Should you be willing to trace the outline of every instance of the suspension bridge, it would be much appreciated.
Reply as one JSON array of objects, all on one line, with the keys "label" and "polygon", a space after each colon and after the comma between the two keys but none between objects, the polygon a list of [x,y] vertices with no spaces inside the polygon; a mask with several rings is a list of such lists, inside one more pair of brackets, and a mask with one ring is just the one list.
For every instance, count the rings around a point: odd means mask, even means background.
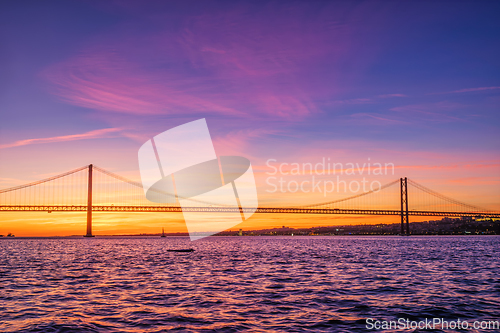
[{"label": "suspension bridge", "polygon": [[[142,184],[131,180],[91,164],[56,176],[18,186],[0,190],[0,212],[11,211],[87,212],[87,224],[86,237],[92,237],[92,212],[180,212],[184,211],[199,212],[242,212],[296,214],[340,214],[401,216],[401,235],[410,235],[409,216],[424,216],[500,218],[500,212],[487,210],[476,206],[467,204],[443,195],[407,178],[401,178],[384,185],[377,189],[338,200],[307,205],[284,207],[231,207],[212,204],[208,202],[192,201],[194,206],[181,208],[178,202],[165,204],[153,204],[145,198]],[[173,194],[159,192],[154,195],[171,195]],[[408,200],[411,192],[411,201]]]}]

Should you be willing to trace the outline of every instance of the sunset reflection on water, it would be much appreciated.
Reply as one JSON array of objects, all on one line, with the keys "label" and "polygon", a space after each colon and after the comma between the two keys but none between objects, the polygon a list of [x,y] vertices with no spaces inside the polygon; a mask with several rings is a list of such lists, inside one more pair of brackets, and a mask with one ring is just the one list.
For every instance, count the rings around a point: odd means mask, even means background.
[{"label": "sunset reflection on water", "polygon": [[[155,332],[165,329],[193,330],[320,331],[364,331],[366,318],[392,320],[403,317],[417,319],[436,317],[469,320],[492,319],[499,317],[498,305],[500,260],[496,254],[500,244],[500,237],[494,236],[467,237],[211,237],[192,243],[186,238],[163,238],[27,239],[1,239],[0,244],[0,297],[2,312],[1,331],[94,331]],[[171,253],[166,249],[194,247],[195,253]]]}]

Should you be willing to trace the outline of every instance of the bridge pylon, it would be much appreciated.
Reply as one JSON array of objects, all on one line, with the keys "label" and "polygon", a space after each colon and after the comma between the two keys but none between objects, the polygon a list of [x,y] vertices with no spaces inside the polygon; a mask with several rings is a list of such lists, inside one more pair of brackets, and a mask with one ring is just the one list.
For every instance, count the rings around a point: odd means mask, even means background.
[{"label": "bridge pylon", "polygon": [[404,235],[409,236],[410,234],[409,226],[408,205],[408,182],[406,177],[404,178],[400,178],[400,185],[401,207],[401,235]]},{"label": "bridge pylon", "polygon": [[83,237],[95,237],[92,233],[92,176],[93,166],[91,163],[88,167],[88,181],[87,212],[87,231],[85,236]]}]

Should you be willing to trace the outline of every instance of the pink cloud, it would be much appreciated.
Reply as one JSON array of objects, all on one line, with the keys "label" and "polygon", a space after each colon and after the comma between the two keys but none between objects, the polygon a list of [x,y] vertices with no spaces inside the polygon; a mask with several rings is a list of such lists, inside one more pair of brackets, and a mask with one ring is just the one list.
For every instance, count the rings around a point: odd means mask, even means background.
[{"label": "pink cloud", "polygon": [[218,155],[241,155],[242,151],[246,152],[245,156],[254,160],[258,159],[258,154],[251,154],[255,150],[253,146],[256,141],[263,140],[270,135],[275,135],[280,134],[281,130],[259,127],[261,128],[238,130],[222,135],[216,136],[213,140],[214,147]]},{"label": "pink cloud", "polygon": [[112,137],[111,133],[115,133],[121,131],[121,128],[107,128],[105,129],[95,130],[79,134],[68,135],[64,136],[59,136],[44,138],[40,138],[21,140],[8,144],[0,145],[0,149],[37,144],[60,142],[80,140],[91,139]]},{"label": "pink cloud", "polygon": [[[315,46],[305,45],[297,50],[298,45],[291,43],[296,40],[284,27],[280,37],[266,35],[263,29],[260,42],[250,40],[255,37],[244,22],[238,22],[234,32],[222,33],[222,26],[214,25],[212,18],[204,23],[202,17],[189,26],[181,37],[162,32],[150,37],[133,36],[109,42],[113,47],[99,42],[89,46],[77,56],[45,70],[42,75],[52,83],[51,92],[71,104],[102,111],[140,115],[155,114],[182,115],[208,113],[250,118],[274,117],[279,118],[296,119],[318,111],[309,96],[310,92],[299,84],[295,75],[300,68],[300,63],[319,53],[323,46],[321,40],[310,41],[314,34],[296,31]],[[212,35],[225,36],[215,44],[210,41]],[[153,50],[154,57],[136,50],[142,49]],[[254,46],[260,44],[260,51],[256,52]],[[226,22],[230,18],[224,14]],[[150,70],[156,66],[159,70]],[[186,64],[187,58],[192,63]]]},{"label": "pink cloud", "polygon": [[[356,69],[343,74],[343,64],[364,47],[363,39],[368,37],[370,29],[365,28],[376,23],[371,20],[374,8],[369,5],[352,6],[325,5],[321,13],[306,4],[285,4],[275,3],[268,6],[237,5],[198,16],[187,16],[172,33],[171,25],[152,33],[121,27],[95,39],[83,47],[79,55],[46,69],[42,74],[51,84],[50,91],[66,102],[94,110],[131,115],[221,115],[260,120],[270,117],[290,121],[298,121],[322,110],[312,101],[329,99],[344,89],[350,76],[356,75],[373,56],[373,52],[359,60]],[[331,74],[327,78],[316,73],[321,64],[338,64],[329,70]],[[288,15],[276,15],[285,9]],[[166,14],[165,21],[169,19],[168,14],[158,13],[158,17]],[[316,19],[311,22],[310,15],[315,15]]]},{"label": "pink cloud", "polygon": [[241,114],[240,112],[209,99],[201,98],[187,92],[183,87],[190,82],[181,82],[176,78],[159,83],[158,77],[141,72],[134,63],[122,59],[116,53],[97,50],[93,55],[82,55],[48,69],[44,73],[45,77],[53,84],[52,92],[71,104],[104,111],[143,115],[152,114],[174,114],[185,113],[188,109],[196,112],[211,111],[224,114]]},{"label": "pink cloud", "polygon": [[455,184],[472,186],[483,185],[493,185],[500,184],[500,178],[496,177],[497,178],[487,177],[463,177],[455,179],[450,179],[447,181],[451,184]]}]

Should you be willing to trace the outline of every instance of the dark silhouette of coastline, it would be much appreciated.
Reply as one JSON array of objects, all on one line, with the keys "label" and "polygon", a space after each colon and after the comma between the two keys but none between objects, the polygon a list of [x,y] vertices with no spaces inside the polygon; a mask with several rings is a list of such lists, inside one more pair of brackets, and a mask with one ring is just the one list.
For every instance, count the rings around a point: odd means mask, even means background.
[{"label": "dark silhouette of coastline", "polygon": [[[215,236],[289,236],[344,235],[400,235],[400,223],[393,223],[391,224],[376,224],[344,225],[303,228],[293,228],[287,227],[252,230],[243,230],[239,229],[224,231]],[[410,230],[412,235],[500,235],[500,220],[488,219],[476,220],[470,217],[463,217],[461,218],[444,218],[440,220],[436,220],[420,222],[410,222]],[[189,236],[189,233],[169,233],[165,232],[164,236]],[[161,233],[153,234],[141,233],[143,234],[127,235],[126,236],[161,236]],[[126,235],[115,235],[118,236],[124,236]]]},{"label": "dark silhouette of coastline", "polygon": [[[400,235],[400,223],[393,223],[391,224],[366,224],[350,225],[322,226],[306,228],[294,228],[283,226],[279,228],[274,228],[254,230],[243,230],[239,229],[223,231],[214,236],[338,236],[361,235]],[[410,223],[410,231],[412,235],[500,235],[500,220],[496,219],[486,219],[476,220],[470,217],[463,217],[461,218],[444,218],[440,220],[436,220]],[[132,234],[110,235],[101,235],[97,237],[158,237],[162,236],[171,237],[187,237],[190,235],[186,232],[164,232],[160,233],[148,233]],[[81,238],[81,235],[73,235],[69,236],[29,237],[15,237],[18,238]],[[5,239],[8,237],[1,237]]]},{"label": "dark silhouette of coastline", "polygon": [[[287,227],[258,230],[238,231],[225,231],[218,234],[218,236],[264,236],[268,235],[273,236],[281,235],[285,236],[326,235],[400,235],[400,223],[394,223],[392,224],[371,224],[355,225],[333,226],[302,228],[291,228]],[[410,232],[414,235],[500,235],[500,220],[475,220],[469,217],[461,218],[445,218],[436,221],[414,222],[410,222]]]}]

